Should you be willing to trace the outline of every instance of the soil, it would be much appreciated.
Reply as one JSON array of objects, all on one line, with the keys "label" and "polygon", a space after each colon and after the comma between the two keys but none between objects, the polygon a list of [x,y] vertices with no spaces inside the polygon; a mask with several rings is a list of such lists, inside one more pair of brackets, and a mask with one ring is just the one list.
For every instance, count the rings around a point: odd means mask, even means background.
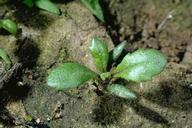
[{"label": "soil", "polygon": [[[18,23],[19,29],[19,33],[15,36],[13,36],[1,31],[0,38],[0,47],[5,49],[13,62],[13,67],[5,74],[7,82],[3,85],[0,85],[0,127],[26,128],[24,127],[43,128],[122,128],[188,128],[192,127],[192,113],[191,109],[192,103],[192,59],[191,18],[192,2],[189,0],[184,1],[176,0],[169,1],[163,0],[147,0],[107,0],[101,1],[106,20],[105,24],[101,23],[78,1],[70,1],[65,2],[55,1],[63,13],[59,17],[44,11],[40,11],[36,8],[28,9],[17,2],[13,3],[9,3],[0,2],[0,16],[13,19]],[[106,42],[110,50],[121,41],[127,40],[127,45],[124,53],[136,51],[135,50],[141,48],[152,48],[160,50],[167,56],[168,64],[163,72],[151,81],[138,84],[130,82],[126,84],[138,95],[138,100],[131,101],[108,95],[99,94],[95,89],[91,82],[80,88],[67,91],[57,91],[47,86],[46,77],[51,69],[62,63],[74,61],[83,64],[96,72],[89,50],[90,40],[95,36],[100,38]],[[0,81],[4,80],[3,76]]]}]

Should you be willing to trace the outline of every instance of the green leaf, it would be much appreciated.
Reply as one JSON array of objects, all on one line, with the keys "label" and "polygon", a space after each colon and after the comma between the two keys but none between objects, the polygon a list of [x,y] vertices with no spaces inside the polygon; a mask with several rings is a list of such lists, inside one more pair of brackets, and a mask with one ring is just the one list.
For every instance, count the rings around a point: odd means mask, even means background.
[{"label": "green leaf", "polygon": [[100,74],[100,77],[104,82],[107,78],[108,80],[111,76],[111,72],[105,72]]},{"label": "green leaf", "polygon": [[103,12],[99,3],[99,0],[81,0],[82,3],[94,14],[97,18],[103,22],[104,22],[104,19]]},{"label": "green leaf", "polygon": [[31,115],[27,115],[24,117],[25,121],[30,122],[34,119],[33,118]]},{"label": "green leaf", "polygon": [[112,61],[116,61],[119,57],[121,54],[127,43],[127,41],[124,41],[122,42],[118,45],[109,53],[110,59]]},{"label": "green leaf", "polygon": [[52,70],[47,79],[47,82],[50,87],[53,87],[59,90],[63,90],[73,88],[75,88],[89,80],[97,76],[97,74],[92,71],[84,66],[81,65],[76,63],[65,63]]},{"label": "green leaf", "polygon": [[0,27],[4,28],[6,30],[11,33],[11,34],[16,35],[17,31],[18,27],[17,29],[17,24],[13,21],[9,19],[2,19],[4,20],[0,20]]},{"label": "green leaf", "polygon": [[33,1],[34,0],[23,0],[23,2],[27,7],[32,8],[34,4]]},{"label": "green leaf", "polygon": [[119,84],[111,84],[113,85],[109,85],[108,84],[107,89],[112,95],[115,95],[122,98],[129,99],[136,99],[137,97],[135,93],[134,93],[124,86]]},{"label": "green leaf", "polygon": [[6,62],[4,63],[6,63],[8,68],[12,67],[11,66],[11,61],[7,53],[4,49],[0,48],[0,58],[4,59],[2,60]]},{"label": "green leaf", "polygon": [[35,5],[39,8],[47,11],[55,14],[60,15],[60,11],[58,7],[53,3],[49,0],[35,0]]},{"label": "green leaf", "polygon": [[94,61],[95,64],[97,69],[102,72],[105,72],[106,71],[109,57],[108,48],[106,44],[97,38],[93,38],[93,40],[92,40],[90,49],[92,57],[93,57]]},{"label": "green leaf", "polygon": [[136,82],[140,82],[150,80],[152,79],[152,77],[162,72],[167,62],[165,56],[160,52],[158,50],[150,49],[145,50],[141,49],[142,50],[138,50],[131,54],[127,54],[122,61],[113,72],[114,76],[115,77],[122,78],[128,80],[130,80]]}]

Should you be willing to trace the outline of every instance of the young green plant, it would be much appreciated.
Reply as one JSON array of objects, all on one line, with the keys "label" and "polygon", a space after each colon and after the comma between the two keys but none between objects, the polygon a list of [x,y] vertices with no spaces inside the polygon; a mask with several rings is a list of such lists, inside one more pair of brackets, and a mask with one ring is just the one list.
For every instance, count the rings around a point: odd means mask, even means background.
[{"label": "young green plant", "polygon": [[58,7],[53,3],[49,0],[23,0],[23,2],[27,7],[32,8],[34,5],[39,8],[55,14],[60,15],[61,12],[60,11]]},{"label": "young green plant", "polygon": [[100,5],[99,0],[81,0],[82,4],[83,4],[97,17],[100,21],[104,22],[104,17],[102,9]]},{"label": "young green plant", "polygon": [[120,64],[119,64],[110,71],[107,71],[109,61],[116,61],[121,54],[126,44],[126,42],[121,43],[111,51],[109,53],[106,43],[101,41],[97,38],[93,38],[91,43],[90,50],[92,56],[96,67],[100,73],[95,73],[86,67],[77,63],[65,63],[59,66],[52,70],[48,76],[47,81],[48,85],[55,88],[59,90],[65,90],[78,87],[83,84],[87,81],[91,79],[98,78],[95,80],[104,81],[108,81],[108,84],[103,87],[104,91],[117,96],[128,99],[136,99],[136,94],[130,90],[124,85],[115,82],[115,79],[124,79],[128,81],[138,82],[148,81],[146,80],[151,80],[153,76],[157,75],[162,72],[167,62],[165,56],[160,52],[156,50],[152,49],[140,49],[132,53],[128,53],[123,59]]},{"label": "young green plant", "polygon": [[18,34],[17,33],[17,29],[18,31],[17,25],[13,20],[7,19],[0,19],[0,28],[2,28],[9,32],[10,33],[14,35]]}]

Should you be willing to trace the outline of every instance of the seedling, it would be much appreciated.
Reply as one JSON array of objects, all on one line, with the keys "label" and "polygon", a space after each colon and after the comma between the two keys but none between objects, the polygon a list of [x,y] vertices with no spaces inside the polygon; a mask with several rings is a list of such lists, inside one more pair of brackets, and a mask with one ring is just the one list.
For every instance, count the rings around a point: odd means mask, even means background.
[{"label": "seedling", "polygon": [[0,28],[2,28],[9,32],[10,33],[14,35],[16,35],[18,28],[17,29],[17,24],[13,21],[9,19],[0,19]]},{"label": "seedling", "polygon": [[97,18],[103,22],[104,22],[104,17],[103,12],[99,3],[99,0],[81,0],[82,3],[94,14]]},{"label": "seedling", "polygon": [[61,12],[60,11],[58,7],[53,3],[49,0],[23,0],[23,2],[27,7],[32,8],[34,5],[39,8],[55,14],[60,15]]},{"label": "seedling", "polygon": [[[162,72],[167,62],[166,59],[162,53],[156,50],[152,49],[140,49],[132,53],[128,53],[123,59],[120,64],[117,65],[117,67],[113,67],[110,71],[107,71],[108,63],[110,61],[116,61],[121,54],[126,44],[126,42],[121,43],[110,52],[108,52],[108,48],[106,44],[97,38],[94,38],[91,43],[90,50],[92,56],[96,67],[100,73],[96,73],[85,67],[77,63],[65,63],[57,67],[51,71],[47,79],[48,85],[55,88],[59,90],[65,90],[78,87],[83,84],[87,81],[91,79],[95,79],[97,81],[101,81],[100,83],[108,83],[103,85],[103,91],[123,98],[130,99],[136,99],[136,94],[131,91],[124,85],[115,82],[118,79],[124,79],[128,81],[138,82],[139,83],[144,81],[151,80],[153,76],[157,75]],[[95,82],[98,83],[100,82]]]},{"label": "seedling", "polygon": [[[60,11],[58,7],[53,3],[49,0],[23,0],[23,2],[27,7],[32,8],[34,6],[38,7],[39,8],[55,14],[60,15],[61,12]],[[99,3],[99,0],[81,0],[82,4],[84,4],[97,18],[103,22],[104,22],[104,19],[103,12]]]}]

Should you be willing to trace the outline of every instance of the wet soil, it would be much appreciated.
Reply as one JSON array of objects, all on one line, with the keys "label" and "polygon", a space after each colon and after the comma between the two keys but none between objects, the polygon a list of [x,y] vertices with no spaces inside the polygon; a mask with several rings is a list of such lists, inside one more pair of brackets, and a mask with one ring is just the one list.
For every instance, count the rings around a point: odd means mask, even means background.
[{"label": "wet soil", "polygon": [[[192,27],[190,13],[192,9],[190,0],[185,1],[175,0],[172,1],[160,0],[155,1],[151,0],[146,1],[142,0],[106,0],[101,2],[105,14],[106,20],[105,24],[100,23],[79,1],[56,2],[62,12],[62,16],[56,16],[47,12],[36,10],[38,9],[28,9],[17,3],[0,4],[0,14],[7,18],[12,17],[19,25],[20,31],[16,37],[6,34],[0,34],[0,47],[4,48],[8,53],[14,64],[21,64],[16,73],[14,69],[7,71],[11,76],[9,81],[0,89],[0,127],[6,127],[23,128],[27,127],[42,128],[120,128],[188,128],[192,127],[192,113],[191,109],[192,101],[192,58],[191,27]],[[90,40],[95,36],[104,40],[111,49],[121,41],[127,40],[127,45],[124,53],[133,51],[140,48],[152,48],[160,50],[167,56],[168,63],[164,71],[151,81],[142,83],[142,85],[134,83],[127,83],[127,86],[135,92],[138,96],[138,100],[134,101],[130,101],[109,95],[98,94],[91,82],[80,88],[67,91],[57,91],[47,86],[46,77],[50,70],[61,63],[74,61],[85,65],[91,69],[96,71],[89,52]]]}]

